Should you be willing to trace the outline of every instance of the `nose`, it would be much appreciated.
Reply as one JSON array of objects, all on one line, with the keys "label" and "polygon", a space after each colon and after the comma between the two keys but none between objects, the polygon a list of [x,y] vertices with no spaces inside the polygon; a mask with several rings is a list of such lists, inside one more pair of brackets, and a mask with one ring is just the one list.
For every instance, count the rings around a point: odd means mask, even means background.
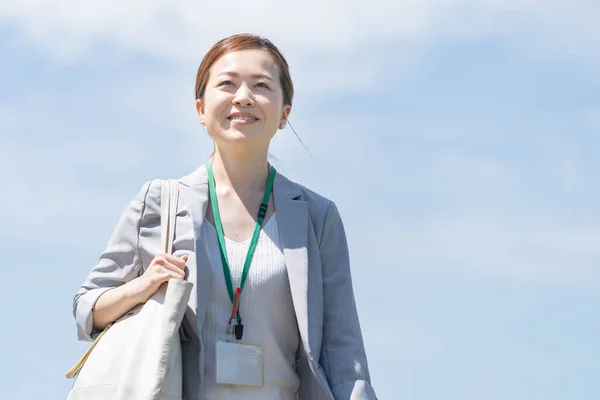
[{"label": "nose", "polygon": [[244,84],[239,87],[233,100],[234,104],[241,107],[252,107],[255,103],[254,96],[252,92],[247,85]]}]

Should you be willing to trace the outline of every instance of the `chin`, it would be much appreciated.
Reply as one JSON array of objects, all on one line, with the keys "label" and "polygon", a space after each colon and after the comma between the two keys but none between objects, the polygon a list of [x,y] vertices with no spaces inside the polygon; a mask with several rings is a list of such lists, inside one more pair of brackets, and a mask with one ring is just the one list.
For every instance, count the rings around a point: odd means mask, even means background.
[{"label": "chin", "polygon": [[244,141],[253,139],[262,136],[260,132],[257,132],[251,129],[237,129],[233,128],[225,132],[224,136],[227,140],[240,141]]},{"label": "chin", "polygon": [[220,134],[214,139],[224,145],[252,145],[252,146],[266,142],[268,147],[268,143],[270,140],[270,138],[262,132],[258,132],[250,129],[246,130],[228,129],[230,130],[225,131]]}]

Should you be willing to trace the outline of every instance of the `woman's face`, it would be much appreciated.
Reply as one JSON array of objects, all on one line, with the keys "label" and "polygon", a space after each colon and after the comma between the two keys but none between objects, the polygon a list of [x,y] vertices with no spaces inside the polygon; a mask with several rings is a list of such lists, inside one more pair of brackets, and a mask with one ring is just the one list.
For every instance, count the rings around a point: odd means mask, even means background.
[{"label": "woman's face", "polygon": [[213,64],[202,100],[196,100],[196,107],[209,135],[217,144],[227,146],[236,143],[244,143],[267,148],[278,128],[287,118],[291,110],[291,106],[283,104],[283,91],[280,83],[279,68],[267,52],[260,50],[245,50],[226,54]]}]

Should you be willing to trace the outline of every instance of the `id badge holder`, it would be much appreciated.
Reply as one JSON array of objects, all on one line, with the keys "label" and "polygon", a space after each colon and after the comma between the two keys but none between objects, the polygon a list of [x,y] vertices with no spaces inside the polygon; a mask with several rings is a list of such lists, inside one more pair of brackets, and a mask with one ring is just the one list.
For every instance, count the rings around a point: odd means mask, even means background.
[{"label": "id badge holder", "polygon": [[218,384],[223,384],[262,387],[263,383],[263,366],[262,351],[261,347],[252,345],[244,344],[231,340],[217,340],[216,347],[216,380]]}]

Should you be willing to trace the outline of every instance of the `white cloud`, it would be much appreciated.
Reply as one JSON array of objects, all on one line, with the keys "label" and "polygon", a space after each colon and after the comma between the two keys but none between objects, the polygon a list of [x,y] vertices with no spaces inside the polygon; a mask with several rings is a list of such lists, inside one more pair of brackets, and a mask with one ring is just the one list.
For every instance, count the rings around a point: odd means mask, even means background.
[{"label": "white cloud", "polygon": [[334,54],[381,36],[386,36],[401,31],[412,35],[424,29],[428,18],[420,16],[427,8],[416,2],[386,5],[382,2],[371,3],[369,7],[359,2],[328,2],[288,3],[284,6],[280,3],[265,1],[261,4],[232,1],[225,6],[214,3],[205,3],[148,1],[138,5],[113,1],[98,3],[82,3],[68,4],[59,2],[29,1],[3,3],[0,12],[5,21],[16,22],[26,35],[54,53],[66,56],[84,50],[88,41],[97,38],[113,39],[123,46],[160,55],[197,59],[211,43],[231,33],[242,31],[255,31],[273,38],[277,42],[325,51]]},{"label": "white cloud", "polygon": [[89,44],[97,40],[113,40],[124,48],[174,59],[198,61],[207,48],[218,39],[236,32],[248,31],[266,35],[291,55],[316,54],[331,59],[362,49],[379,46],[390,52],[414,51],[421,45],[445,40],[506,37],[517,46],[525,46],[529,51],[597,58],[600,52],[595,44],[600,34],[595,18],[600,6],[592,1],[551,2],[535,0],[458,0],[408,0],[393,2],[385,0],[359,1],[310,1],[283,4],[275,1],[248,2],[232,1],[227,3],[174,1],[148,1],[141,3],[125,3],[114,0],[93,3],[81,2],[74,3],[24,0],[3,2],[0,6],[0,21],[16,25],[25,37],[53,56],[75,57],[90,50]]}]

